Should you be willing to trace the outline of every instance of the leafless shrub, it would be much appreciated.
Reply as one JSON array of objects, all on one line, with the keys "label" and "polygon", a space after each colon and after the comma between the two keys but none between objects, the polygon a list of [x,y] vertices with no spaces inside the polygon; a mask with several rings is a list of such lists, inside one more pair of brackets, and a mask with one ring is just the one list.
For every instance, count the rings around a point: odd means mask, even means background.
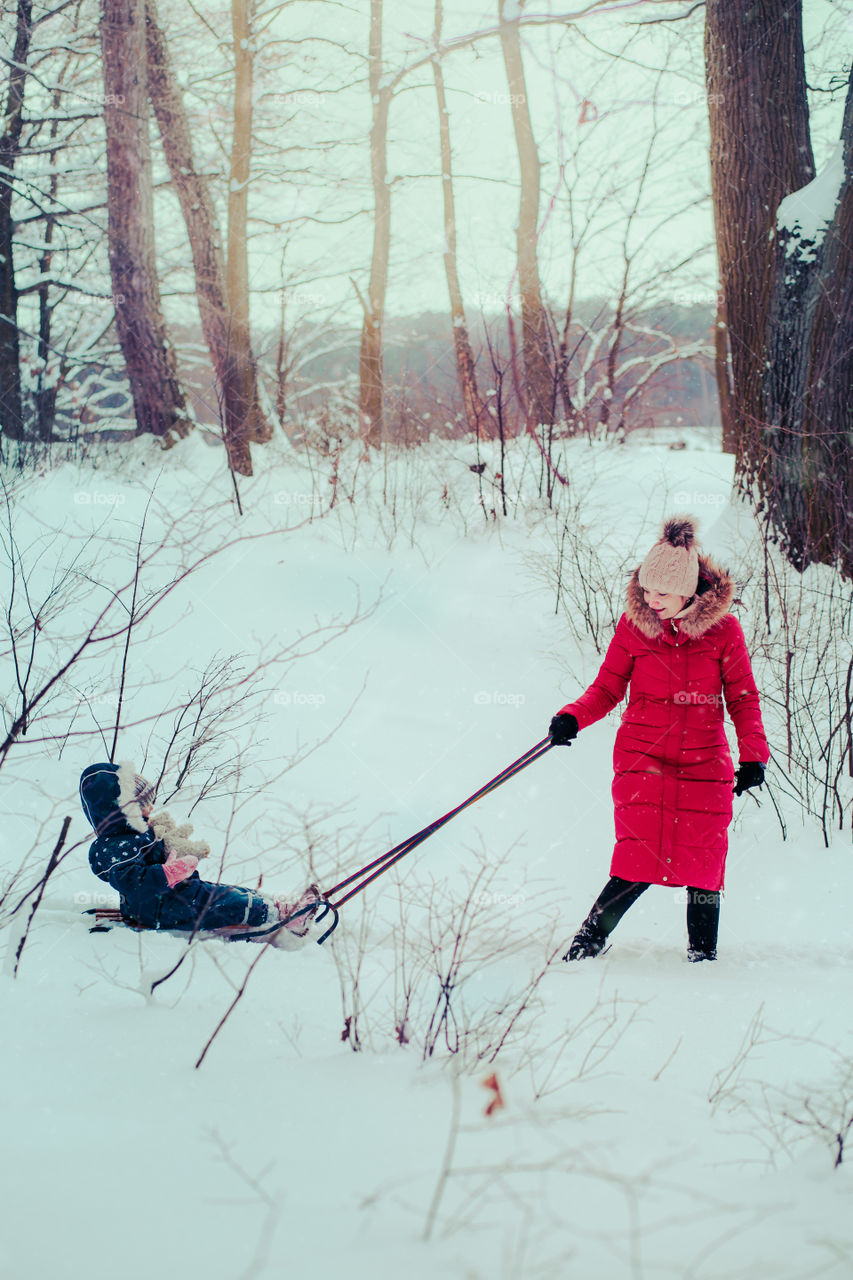
[{"label": "leafless shrub", "polygon": [[755,518],[756,537],[745,546],[736,574],[741,592],[748,593],[753,606],[741,617],[763,701],[767,708],[772,750],[772,766],[780,791],[796,801],[805,813],[818,820],[827,847],[832,829],[853,831],[853,586],[828,568],[819,565],[800,575],[764,537],[759,519]]}]

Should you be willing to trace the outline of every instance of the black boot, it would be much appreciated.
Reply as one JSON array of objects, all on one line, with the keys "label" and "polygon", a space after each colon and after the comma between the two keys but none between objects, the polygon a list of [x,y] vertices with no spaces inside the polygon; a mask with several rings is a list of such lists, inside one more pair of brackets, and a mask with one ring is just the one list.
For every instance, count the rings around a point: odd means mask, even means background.
[{"label": "black boot", "polygon": [[595,957],[603,950],[608,936],[628,909],[648,887],[647,882],[632,882],[616,877],[611,877],[594,904],[587,918],[579,929],[563,959],[569,961]]},{"label": "black boot", "polygon": [[691,888],[687,889],[687,903],[688,961],[693,962],[708,960],[716,960],[716,949],[718,933],[720,905],[720,892]]},{"label": "black boot", "polygon": [[571,943],[568,951],[563,958],[564,961],[573,961],[597,956],[604,948],[606,941],[606,936],[598,925],[592,918],[588,918],[580,928]]}]

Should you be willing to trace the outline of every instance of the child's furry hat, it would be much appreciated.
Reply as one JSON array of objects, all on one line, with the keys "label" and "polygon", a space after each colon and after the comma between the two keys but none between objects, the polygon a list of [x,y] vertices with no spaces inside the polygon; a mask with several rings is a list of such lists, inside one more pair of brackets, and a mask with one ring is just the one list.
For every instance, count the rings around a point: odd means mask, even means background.
[{"label": "child's furry hat", "polygon": [[685,515],[674,515],[664,522],[662,537],[651,549],[639,568],[639,584],[645,590],[655,589],[663,593],[673,593],[689,598],[695,593],[699,577],[698,554],[694,544],[697,521],[693,517]]}]

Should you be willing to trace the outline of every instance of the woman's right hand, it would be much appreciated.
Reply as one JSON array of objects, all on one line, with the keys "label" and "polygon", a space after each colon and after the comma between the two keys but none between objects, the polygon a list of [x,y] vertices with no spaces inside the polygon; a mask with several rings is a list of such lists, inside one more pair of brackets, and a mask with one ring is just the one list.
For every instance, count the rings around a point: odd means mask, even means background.
[{"label": "woman's right hand", "polygon": [[552,718],[549,729],[549,734],[554,745],[570,745],[572,740],[578,735],[578,723],[576,717],[570,713],[558,713]]}]

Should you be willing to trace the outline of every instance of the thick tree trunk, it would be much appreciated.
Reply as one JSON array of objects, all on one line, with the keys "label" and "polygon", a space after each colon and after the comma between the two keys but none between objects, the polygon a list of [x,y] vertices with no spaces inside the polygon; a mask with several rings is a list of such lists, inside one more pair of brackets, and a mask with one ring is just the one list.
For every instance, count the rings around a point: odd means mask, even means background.
[{"label": "thick tree trunk", "polygon": [[[853,576],[853,74],[851,70],[841,142],[825,173],[807,189],[782,205],[776,248],[776,275],[768,328],[767,364],[763,383],[767,466],[764,490],[769,516],[792,563],[802,570],[813,561],[839,565],[848,576]],[[825,193],[837,189],[837,201],[831,209]],[[825,213],[828,222],[814,221],[815,210]],[[798,209],[808,223],[799,226]]]},{"label": "thick tree trunk", "polygon": [[841,148],[833,163],[832,208],[826,208],[827,174],[804,194],[814,176],[808,118],[800,0],[760,0],[747,8],[722,0],[706,0],[706,58],[712,146],[711,165],[721,283],[725,299],[731,353],[734,427],[737,439],[736,481],[741,491],[755,493],[766,516],[770,538],[779,543],[792,564],[801,571],[815,560],[837,566],[847,575],[853,574],[852,528],[853,414],[853,264],[850,245],[853,232],[853,102],[848,94]]},{"label": "thick tree trunk", "polygon": [[390,192],[387,180],[387,127],[391,91],[382,84],[382,0],[371,0],[368,63],[368,77],[372,108],[372,120],[370,133],[371,175],[374,203],[374,234],[368,297],[365,303],[359,362],[359,414],[361,435],[366,445],[380,447],[384,437],[383,327],[390,244]]},{"label": "thick tree trunk", "polygon": [[0,433],[8,438],[23,439],[24,429],[20,366],[20,352],[17,319],[18,297],[14,271],[12,205],[15,164],[18,156],[23,119],[23,102],[32,29],[32,0],[18,0],[15,44],[9,71],[9,84],[2,132],[0,136]]},{"label": "thick tree trunk", "polygon": [[521,49],[518,20],[504,21],[504,0],[500,0],[500,36],[510,93],[511,109],[520,165],[520,200],[517,227],[517,263],[522,315],[522,348],[525,375],[526,409],[529,425],[552,424],[555,420],[558,388],[550,323],[542,298],[537,252],[540,193],[540,162],[532,128]]},{"label": "thick tree trunk", "polygon": [[[801,0],[756,0],[748,6],[725,0],[706,0],[705,52],[711,140],[711,173],[721,288],[724,296],[731,357],[735,426],[737,438],[736,477],[747,485],[761,469],[762,380],[764,372],[766,327],[773,280],[773,237],[776,210],[783,196],[809,182],[814,172],[809,134],[801,19]],[[722,376],[723,364],[718,359],[718,376]]]},{"label": "thick tree trunk", "polygon": [[[466,422],[469,430],[479,439],[496,438],[497,425],[479,393],[474,360],[470,342],[457,266],[456,221],[452,169],[452,154],[449,119],[443,74],[440,56],[436,53],[432,63],[438,110],[445,238],[444,259],[448,286],[456,363]],[[439,50],[443,15],[443,0],[435,0],[434,49]]]},{"label": "thick tree trunk", "polygon": [[234,342],[227,292],[225,261],[217,216],[207,183],[196,168],[189,124],[178,84],[172,70],[167,46],[159,23],[155,0],[146,0],[148,86],[170,174],[181,206],[191,249],[202,330],[209,350],[222,397],[225,441],[233,469],[244,474],[248,453],[247,440],[256,439],[254,421],[263,418],[258,401],[255,364],[249,340],[248,360],[240,361]]},{"label": "thick tree trunk", "polygon": [[187,412],[177,376],[174,352],[169,343],[162,314],[155,259],[150,144],[149,140],[144,0],[103,0],[100,32],[104,74],[107,165],[109,258],[115,303],[116,326],[133,398],[138,433],[149,432],[168,441],[187,433]]}]

